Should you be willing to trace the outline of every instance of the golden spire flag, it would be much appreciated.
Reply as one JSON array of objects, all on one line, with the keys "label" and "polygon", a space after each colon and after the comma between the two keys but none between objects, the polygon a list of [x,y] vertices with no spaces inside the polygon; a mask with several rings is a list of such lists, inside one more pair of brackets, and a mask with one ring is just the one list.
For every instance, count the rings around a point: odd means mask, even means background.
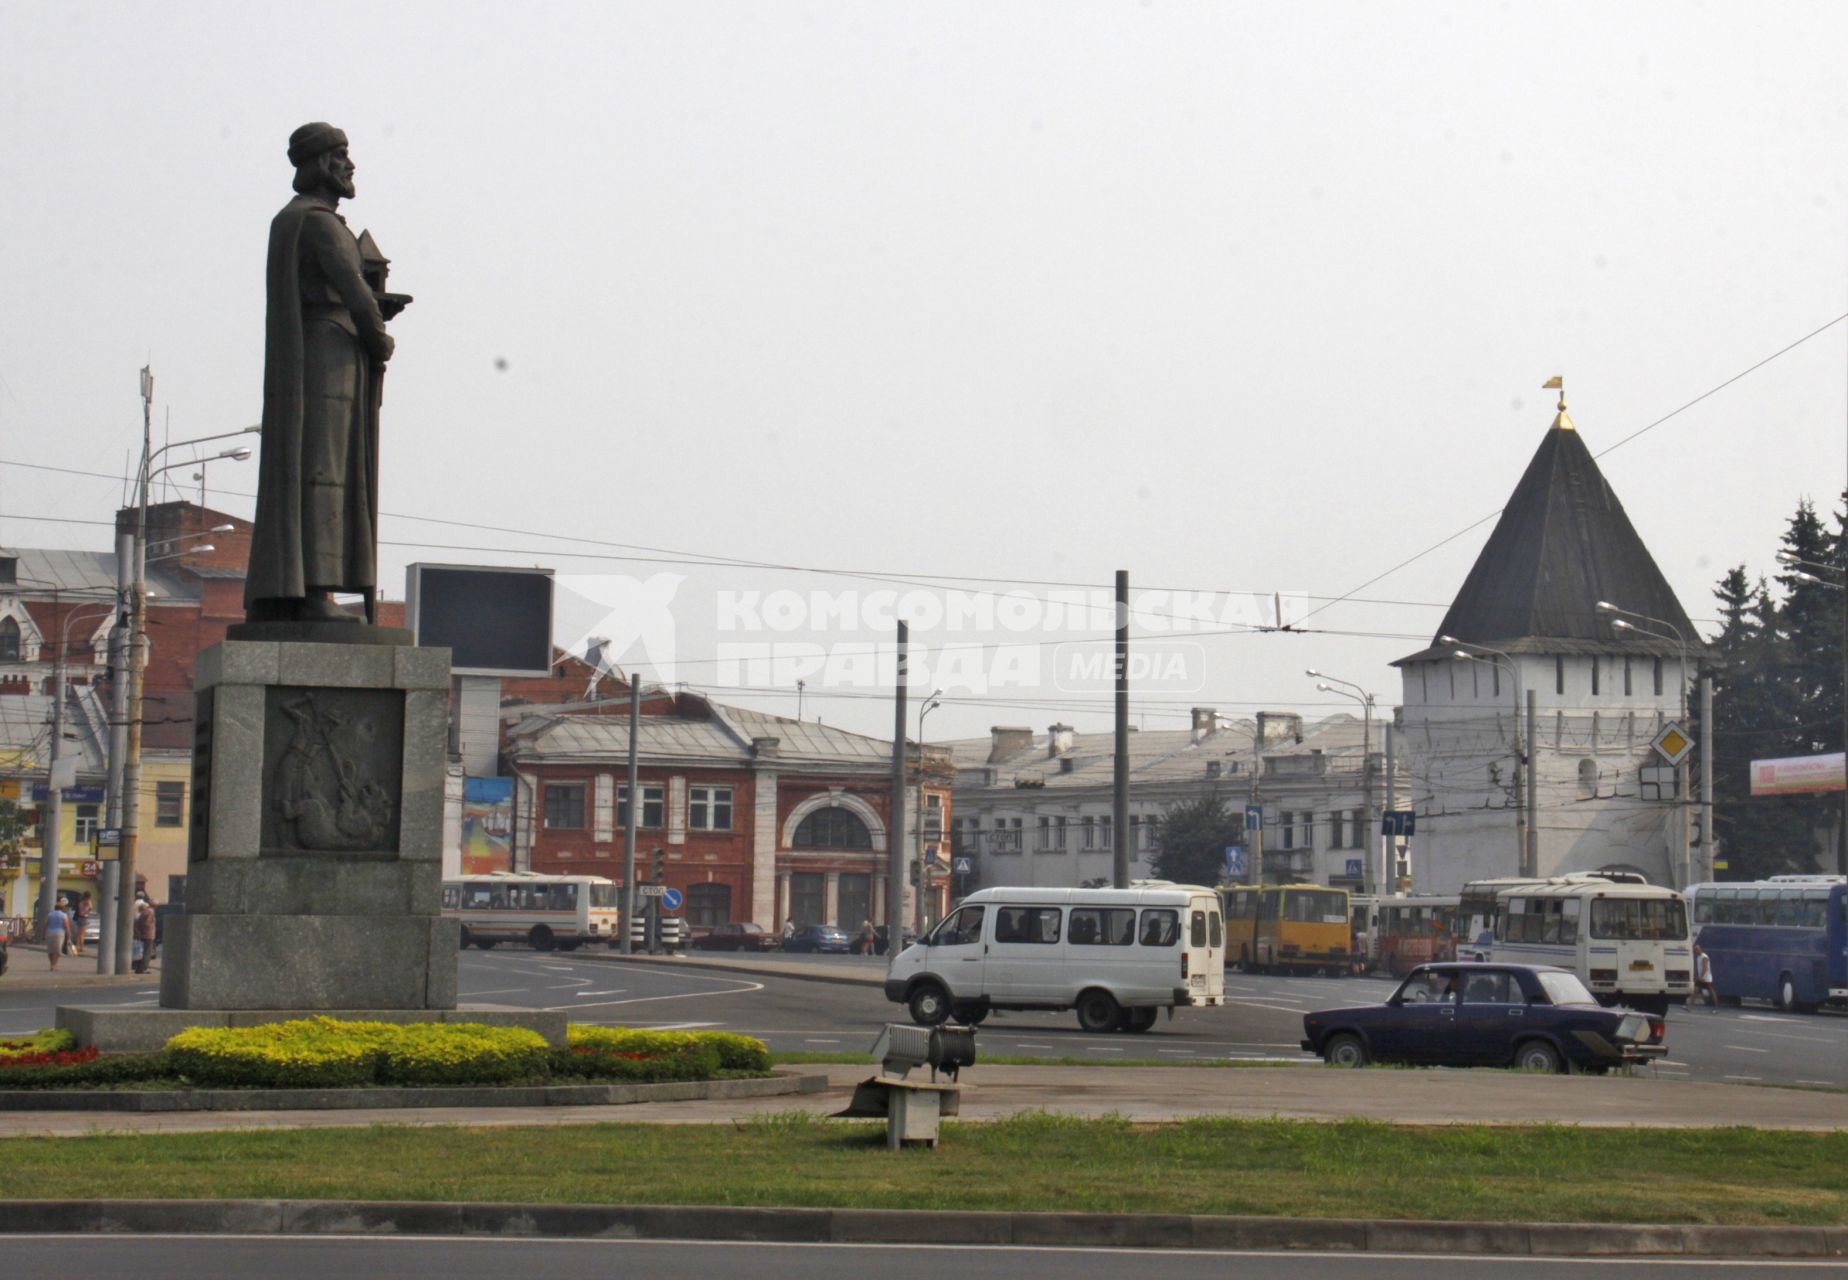
[{"label": "golden spire flag", "polygon": [[1549,390],[1563,390],[1563,378],[1560,376],[1554,376],[1544,383],[1542,389]]}]

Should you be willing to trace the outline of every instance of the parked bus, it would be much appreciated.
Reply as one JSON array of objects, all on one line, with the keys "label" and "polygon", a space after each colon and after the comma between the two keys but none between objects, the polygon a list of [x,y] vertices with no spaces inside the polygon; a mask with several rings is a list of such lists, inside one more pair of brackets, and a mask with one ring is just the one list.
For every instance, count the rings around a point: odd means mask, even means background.
[{"label": "parked bus", "polygon": [[1320,972],[1339,977],[1351,964],[1353,942],[1349,895],[1347,890],[1309,884],[1229,887],[1220,891],[1225,905],[1228,963],[1244,970]]},{"label": "parked bus", "polygon": [[1509,879],[1474,882],[1463,889],[1459,910],[1469,919],[1458,952],[1461,959],[1557,965],[1575,971],[1602,1003],[1661,1013],[1672,1002],[1684,1002],[1692,991],[1692,956],[1685,900],[1674,890],[1648,884],[1634,873],[1577,873],[1549,879]]},{"label": "parked bus", "polygon": [[1074,1010],[1083,1030],[1145,1032],[1154,1026],[1160,1009],[1224,1004],[1225,939],[1219,900],[1211,888],[1139,880],[1126,889],[986,888],[970,894],[926,936],[891,959],[883,987],[888,1000],[907,1005],[914,1022],[932,1026],[950,1017],[974,1025],[995,1009]]},{"label": "parked bus", "polygon": [[502,942],[524,942],[538,950],[574,950],[588,941],[619,945],[620,900],[617,886],[607,878],[585,875],[548,875],[525,872],[495,872],[442,883],[442,915],[461,920],[461,945],[487,950]]},{"label": "parked bus", "polygon": [[1372,967],[1384,970],[1395,978],[1402,977],[1419,964],[1456,960],[1459,932],[1463,925],[1459,896],[1409,895],[1378,900],[1375,909],[1374,944],[1372,954]]},{"label": "parked bus", "polygon": [[1826,1003],[1848,1001],[1848,880],[1840,876],[1780,876],[1761,881],[1698,884],[1687,891],[1697,940],[1711,959],[1716,994],[1726,1004],[1737,1005],[1744,999],[1766,999],[1782,1010],[1812,1012]]}]

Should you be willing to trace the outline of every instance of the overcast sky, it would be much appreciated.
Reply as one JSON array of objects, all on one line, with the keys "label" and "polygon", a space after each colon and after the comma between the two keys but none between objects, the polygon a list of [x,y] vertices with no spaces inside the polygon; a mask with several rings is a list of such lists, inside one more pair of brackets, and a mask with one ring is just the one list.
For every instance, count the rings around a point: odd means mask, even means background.
[{"label": "overcast sky", "polygon": [[[121,476],[139,445],[138,369],[154,367],[156,432],[186,439],[258,421],[267,222],[289,197],[288,133],[320,118],[346,129],[359,172],[348,224],[373,231],[414,305],[399,318],[384,410],[382,574],[395,596],[409,560],[550,565],[571,576],[558,635],[641,630],[675,652],[674,678],[792,715],[794,667],[753,680],[722,645],[815,644],[838,668],[808,678],[804,715],[887,735],[891,711],[841,659],[879,631],[811,616],[807,593],[900,590],[942,574],[996,590],[1072,581],[1217,590],[1222,619],[1281,592],[1319,607],[1500,508],[1554,417],[1547,377],[1564,373],[1572,416],[1595,454],[1847,312],[1848,7],[1837,4],[938,3],[746,4],[49,4],[0,2],[0,458]],[[1831,506],[1844,478],[1848,326],[1838,325],[1600,460],[1689,614],[1710,618],[1712,582],[1732,563],[1762,574],[1799,498]],[[1216,625],[1142,692],[1147,727],[1184,725],[1185,705],[1349,710],[1300,673],[1312,665],[1399,702],[1394,660],[1426,642],[1493,525],[1485,523],[1362,591],[1287,635]],[[983,668],[927,724],[932,738],[1062,720],[1107,729],[1106,693],[973,647]],[[0,543],[106,549],[108,521],[122,481],[0,465]],[[926,647],[1071,640],[1022,611],[1029,628],[920,627]],[[209,504],[247,516],[255,465],[211,467]],[[788,589],[806,602],[790,631],[750,617],[749,593]],[[669,563],[705,557],[875,574],[874,578]]]}]

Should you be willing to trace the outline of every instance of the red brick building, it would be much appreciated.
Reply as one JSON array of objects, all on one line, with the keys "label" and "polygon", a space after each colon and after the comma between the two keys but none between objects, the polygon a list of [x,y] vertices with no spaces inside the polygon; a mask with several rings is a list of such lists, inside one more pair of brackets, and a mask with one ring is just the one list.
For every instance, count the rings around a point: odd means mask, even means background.
[{"label": "red brick building", "polygon": [[[914,817],[896,842],[890,830],[890,742],[836,729],[716,703],[697,695],[656,690],[646,695],[638,749],[642,802],[638,817],[638,877],[651,875],[655,850],[661,851],[665,880],[686,894],[685,916],[695,930],[735,919],[777,931],[786,922],[836,924],[850,931],[884,917],[888,852],[894,843],[909,866],[915,863],[918,831]],[[508,730],[505,756],[514,779],[514,866],[539,872],[622,876],[629,725],[626,698],[586,706],[505,710],[519,719]],[[925,846],[939,848],[949,801],[948,770],[925,787]]]}]

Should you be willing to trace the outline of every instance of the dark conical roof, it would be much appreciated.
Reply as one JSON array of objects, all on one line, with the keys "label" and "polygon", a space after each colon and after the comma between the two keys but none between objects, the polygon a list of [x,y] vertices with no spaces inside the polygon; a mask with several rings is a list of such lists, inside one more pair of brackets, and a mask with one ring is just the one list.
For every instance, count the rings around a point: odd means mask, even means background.
[{"label": "dark conical roof", "polygon": [[1676,644],[1612,626],[1613,618],[1595,609],[1601,600],[1658,622],[1635,621],[1637,627],[1671,636],[1676,629],[1691,648],[1701,640],[1561,404],[1561,413],[1549,430],[1434,637],[1448,635],[1462,641],[1505,648],[1522,641],[1520,648],[1537,651],[1672,652]]}]

